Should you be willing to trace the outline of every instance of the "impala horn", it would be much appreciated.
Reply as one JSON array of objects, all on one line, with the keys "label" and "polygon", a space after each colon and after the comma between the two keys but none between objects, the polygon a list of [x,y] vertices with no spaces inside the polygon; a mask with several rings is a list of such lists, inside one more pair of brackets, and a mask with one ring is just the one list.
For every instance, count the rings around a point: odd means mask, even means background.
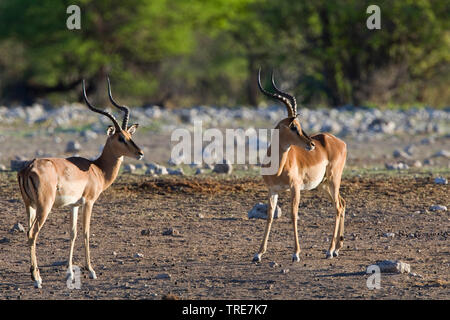
[{"label": "impala horn", "polygon": [[117,132],[121,131],[120,130],[120,127],[117,121],[114,116],[110,113],[106,111],[98,109],[91,104],[88,99],[86,93],[85,82],[84,78],[82,82],[83,96],[85,101],[89,109],[94,112],[99,113],[108,117],[113,123],[115,127]]},{"label": "impala horn", "polygon": [[129,115],[130,111],[128,107],[120,105],[114,100],[112,96],[111,89],[110,81],[109,77],[107,77],[108,89],[108,93],[111,103],[117,108],[121,110],[124,114],[122,124],[122,128],[123,130],[127,130],[128,129],[128,125]]},{"label": "impala horn", "polygon": [[272,93],[264,89],[261,84],[261,68],[259,68],[258,75],[258,86],[262,93],[266,95],[267,96],[280,101],[286,105],[289,119],[290,118],[295,118],[297,115],[297,106],[296,101],[294,97],[285,93],[281,91],[275,86],[273,78],[273,72],[272,75],[272,84],[277,93]]}]

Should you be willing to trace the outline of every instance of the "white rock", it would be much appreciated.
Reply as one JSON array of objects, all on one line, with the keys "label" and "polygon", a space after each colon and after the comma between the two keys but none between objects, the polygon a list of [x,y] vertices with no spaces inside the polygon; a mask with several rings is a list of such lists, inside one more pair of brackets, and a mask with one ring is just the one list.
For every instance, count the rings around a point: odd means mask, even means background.
[{"label": "white rock", "polygon": [[432,156],[434,157],[441,157],[450,158],[450,151],[446,150],[441,150],[439,151]]},{"label": "white rock", "polygon": [[385,260],[384,261],[378,262],[376,264],[380,269],[381,274],[382,273],[410,273],[411,271],[410,265],[401,261]]},{"label": "white rock", "polygon": [[395,233],[391,232],[387,233],[384,233],[383,235],[384,237],[393,238],[395,237]]},{"label": "white rock", "polygon": [[[267,219],[267,212],[268,204],[258,203],[249,211],[248,212],[248,218],[250,219],[254,218],[259,219]],[[281,208],[277,205],[276,209],[274,213],[274,218],[278,218],[281,217],[282,211],[281,213]]]},{"label": "white rock", "polygon": [[80,151],[81,151],[81,145],[76,141],[69,141],[66,146],[65,152],[68,153],[76,153]]},{"label": "white rock", "polygon": [[126,173],[133,173],[136,169],[136,168],[134,164],[125,164],[124,167],[123,171]]}]

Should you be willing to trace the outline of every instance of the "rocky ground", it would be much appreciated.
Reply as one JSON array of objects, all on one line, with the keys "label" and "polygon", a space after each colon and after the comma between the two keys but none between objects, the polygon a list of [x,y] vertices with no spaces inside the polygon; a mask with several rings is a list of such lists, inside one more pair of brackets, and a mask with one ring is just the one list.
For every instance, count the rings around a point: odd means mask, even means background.
[{"label": "rocky ground", "polygon": [[[343,179],[342,194],[347,202],[346,230],[344,247],[339,257],[331,260],[325,259],[334,220],[333,209],[326,197],[315,191],[303,192],[300,208],[299,231],[302,251],[300,263],[292,263],[293,235],[288,210],[289,195],[280,196],[281,218],[275,219],[267,251],[260,263],[253,263],[252,258],[259,246],[266,221],[258,219],[248,219],[247,213],[257,202],[266,202],[266,191],[260,178],[240,178],[236,176],[151,178],[141,175],[124,174],[96,203],[92,222],[92,260],[98,276],[96,280],[88,279],[86,271],[82,271],[81,288],[69,290],[65,281],[67,259],[69,247],[69,211],[55,210],[48,219],[38,240],[37,251],[43,284],[43,289],[35,289],[29,275],[29,255],[25,232],[11,230],[18,221],[25,225],[25,214],[12,174],[2,173],[0,205],[3,209],[0,218],[0,298],[5,299],[160,299],[163,295],[171,294],[184,299],[449,299],[449,232],[450,220],[447,210],[431,210],[432,205],[449,205],[449,185],[437,185],[427,174],[386,176],[375,174],[362,177],[348,175]],[[370,290],[367,286],[367,267],[383,260],[398,260],[410,266],[410,273],[381,273],[380,289]],[[75,247],[74,264],[82,266],[84,259],[82,240],[78,239]]]},{"label": "rocky ground", "polygon": [[[288,194],[281,195],[280,206],[283,214],[275,223],[269,242],[269,248],[261,263],[255,264],[251,260],[260,243],[265,221],[258,219],[248,219],[247,213],[258,203],[266,203],[266,190],[259,176],[259,167],[251,165],[233,165],[220,168],[179,164],[171,156],[171,134],[175,128],[192,129],[195,122],[202,121],[203,128],[273,128],[286,111],[279,107],[211,109],[201,107],[188,110],[164,110],[157,107],[133,109],[130,122],[142,124],[133,139],[146,153],[144,162],[126,159],[119,180],[96,202],[92,224],[92,259],[98,275],[98,280],[89,280],[83,270],[81,290],[69,290],[64,279],[69,242],[69,212],[63,209],[52,212],[38,240],[38,258],[44,283],[41,290],[34,289],[29,274],[29,255],[26,243],[26,218],[12,167],[22,160],[50,156],[65,157],[77,154],[91,159],[99,154],[105,141],[108,121],[88,111],[85,106],[75,104],[58,109],[46,109],[38,105],[28,108],[0,109],[0,205],[3,209],[0,219],[0,298],[5,299],[158,299],[169,293],[188,299],[369,299],[373,298],[448,299],[449,295],[449,189],[450,111],[429,109],[387,110],[344,108],[337,110],[300,110],[302,123],[308,133],[331,131],[348,144],[348,158],[341,191],[348,204],[344,250],[336,260],[324,260],[332,229],[334,212],[327,199],[315,191],[302,193],[299,227],[302,251],[301,263],[291,264],[293,239],[288,210]],[[382,260],[398,260],[410,265],[410,273],[382,273],[380,290],[368,290],[366,283],[368,266]],[[76,245],[74,263],[81,266],[84,258],[81,238]]]}]

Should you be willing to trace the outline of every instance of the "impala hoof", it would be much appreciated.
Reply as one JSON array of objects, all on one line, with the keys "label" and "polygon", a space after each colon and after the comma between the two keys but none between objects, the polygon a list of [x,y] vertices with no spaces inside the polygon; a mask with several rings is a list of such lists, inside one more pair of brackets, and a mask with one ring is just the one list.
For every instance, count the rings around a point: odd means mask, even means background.
[{"label": "impala hoof", "polygon": [[38,289],[41,289],[42,287],[42,280],[36,280],[34,284],[34,287]]},{"label": "impala hoof", "polygon": [[333,253],[333,257],[338,257],[339,254],[338,251],[334,251]]},{"label": "impala hoof", "polygon": [[255,262],[261,262],[261,255],[259,254],[255,254],[255,256],[254,256],[252,261]]},{"label": "impala hoof", "polygon": [[296,254],[293,254],[292,258],[292,262],[299,262],[300,260],[299,255],[295,253]]},{"label": "impala hoof", "polygon": [[331,259],[335,256],[333,251],[329,252],[331,251],[327,251],[326,255],[326,259]]},{"label": "impala hoof", "polygon": [[97,277],[95,271],[91,270],[93,271],[89,271],[89,278],[92,279],[97,279]]}]

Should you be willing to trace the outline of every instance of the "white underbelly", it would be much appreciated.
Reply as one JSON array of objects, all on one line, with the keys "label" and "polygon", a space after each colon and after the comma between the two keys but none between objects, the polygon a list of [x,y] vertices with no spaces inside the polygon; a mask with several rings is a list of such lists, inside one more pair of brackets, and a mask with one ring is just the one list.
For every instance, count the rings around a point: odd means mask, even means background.
[{"label": "white underbelly", "polygon": [[310,175],[306,176],[303,178],[303,182],[301,186],[301,190],[310,190],[314,189],[318,186],[320,185],[324,178],[326,170],[327,162],[325,162],[311,168],[310,173]]},{"label": "white underbelly", "polygon": [[319,186],[322,181],[324,176],[322,175],[321,177],[314,180],[311,180],[306,183],[302,184],[301,189],[302,190],[310,190],[314,189],[318,186]]},{"label": "white underbelly", "polygon": [[57,195],[55,198],[54,207],[58,207],[56,208],[67,206],[79,206],[83,205],[85,201],[83,197],[66,195]]}]

